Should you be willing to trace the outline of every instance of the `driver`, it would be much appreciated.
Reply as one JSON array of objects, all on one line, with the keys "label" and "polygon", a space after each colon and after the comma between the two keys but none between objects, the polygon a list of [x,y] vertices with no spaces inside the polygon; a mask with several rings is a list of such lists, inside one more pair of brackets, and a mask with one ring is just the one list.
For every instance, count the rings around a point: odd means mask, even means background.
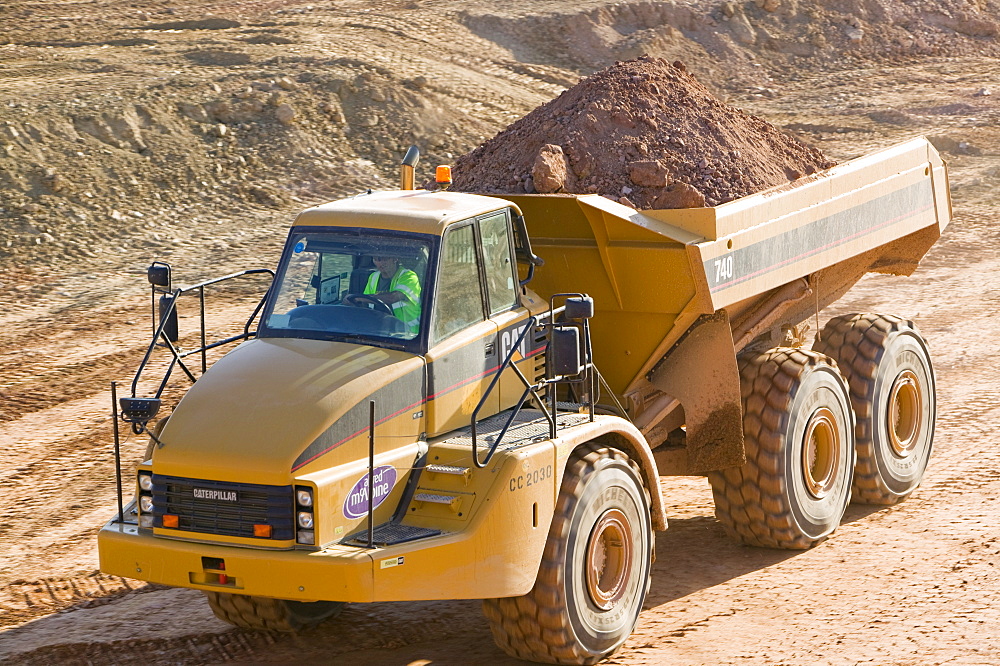
[{"label": "driver", "polygon": [[405,324],[410,333],[417,333],[419,328],[421,290],[418,278],[415,272],[402,266],[397,257],[381,256],[372,256],[377,270],[370,275],[363,293],[383,302],[391,307],[393,314]]}]

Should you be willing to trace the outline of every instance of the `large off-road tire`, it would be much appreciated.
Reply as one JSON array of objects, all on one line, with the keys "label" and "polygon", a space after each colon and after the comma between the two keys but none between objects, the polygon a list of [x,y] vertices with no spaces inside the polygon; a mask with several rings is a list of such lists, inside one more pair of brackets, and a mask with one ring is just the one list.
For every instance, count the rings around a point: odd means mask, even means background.
[{"label": "large off-road tire", "polygon": [[295,632],[312,627],[338,614],[344,607],[345,603],[324,601],[312,602],[304,602],[243,595],[204,591],[210,606],[218,618],[234,626],[246,629],[287,632]]},{"label": "large off-road tire", "polygon": [[904,500],[921,482],[932,448],[936,414],[936,398],[934,374],[926,344],[913,322],[889,315],[853,314],[834,318],[827,323],[814,345],[814,349],[835,358],[849,385],[851,399],[857,419],[855,432],[857,457],[853,486],[853,501],[864,504],[891,505]]},{"label": "large off-road tire", "polygon": [[593,664],[617,651],[633,631],[648,590],[652,551],[652,538],[648,492],[635,465],[621,451],[590,443],[574,452],[567,465],[535,586],[525,596],[484,600],[483,607],[497,645],[512,657],[545,663],[566,664]]},{"label": "large off-road tire", "polygon": [[789,348],[777,348],[766,352],[741,355],[739,360],[743,409],[744,438],[747,463],[743,466],[710,473],[717,518],[731,537],[747,545],[787,549],[806,549],[825,539],[837,528],[850,499],[851,479],[854,462],[854,419],[846,385],[834,361],[818,353]]}]

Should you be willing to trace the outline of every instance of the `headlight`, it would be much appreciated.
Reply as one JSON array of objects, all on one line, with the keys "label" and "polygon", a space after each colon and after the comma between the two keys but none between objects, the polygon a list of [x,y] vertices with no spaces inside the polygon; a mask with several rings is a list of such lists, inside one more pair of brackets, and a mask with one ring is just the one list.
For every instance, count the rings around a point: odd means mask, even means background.
[{"label": "headlight", "polygon": [[314,522],[313,515],[311,512],[307,512],[303,511],[298,513],[298,524],[300,528],[307,529],[312,529]]},{"label": "headlight", "polygon": [[148,492],[152,491],[153,485],[152,479],[152,475],[140,473],[138,476],[138,483],[141,490]]},{"label": "headlight", "polygon": [[309,530],[310,531],[299,531],[297,535],[297,543],[305,545],[315,545],[315,535],[313,531]]},{"label": "headlight", "polygon": [[141,515],[139,518],[139,526],[143,528],[154,528],[154,516],[150,515]]},{"label": "headlight", "polygon": [[142,495],[140,498],[140,510],[145,514],[149,514],[153,512],[154,508],[153,500],[151,496],[146,495]]},{"label": "headlight", "polygon": [[313,499],[311,490],[307,489],[301,489],[301,488],[296,491],[296,500],[299,506],[306,507],[311,507],[313,504]]}]

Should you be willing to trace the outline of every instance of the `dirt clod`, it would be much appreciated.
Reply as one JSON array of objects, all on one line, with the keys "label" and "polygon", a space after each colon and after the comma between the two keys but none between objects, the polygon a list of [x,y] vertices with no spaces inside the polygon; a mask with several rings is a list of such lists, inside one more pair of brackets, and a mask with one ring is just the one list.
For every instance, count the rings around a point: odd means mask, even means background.
[{"label": "dirt clod", "polygon": [[[493,138],[456,161],[454,190],[490,193],[522,193],[529,175],[537,192],[597,193],[641,209],[691,207],[724,203],[834,165],[822,153],[784,134],[767,122],[721,102],[689,73],[683,63],[644,56],[628,62],[619,62],[587,78],[508,127]],[[498,169],[496,165],[510,165],[509,169]]]},{"label": "dirt clod", "polygon": [[554,193],[562,191],[566,188],[568,176],[571,172],[565,154],[560,146],[546,143],[540,150],[531,169],[531,178],[536,191],[542,193]]}]

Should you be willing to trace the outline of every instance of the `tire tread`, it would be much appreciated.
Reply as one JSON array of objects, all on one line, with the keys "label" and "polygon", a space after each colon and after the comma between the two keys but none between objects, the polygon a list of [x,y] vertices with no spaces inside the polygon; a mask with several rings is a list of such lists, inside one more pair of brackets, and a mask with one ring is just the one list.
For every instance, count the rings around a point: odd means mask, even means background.
[{"label": "tire tread", "polygon": [[814,344],[813,348],[838,360],[841,371],[849,385],[851,402],[857,417],[855,435],[857,455],[852,490],[853,501],[860,504],[893,505],[903,501],[913,490],[903,494],[894,493],[885,486],[877,465],[871,417],[875,412],[873,387],[878,373],[878,360],[885,352],[892,335],[908,331],[921,337],[914,322],[892,315],[864,313],[839,316],[829,320]]},{"label": "tire tread", "polygon": [[834,360],[820,353],[796,348],[778,348],[761,353],[744,354],[739,359],[741,392],[744,396],[744,438],[747,461],[744,466],[708,473],[715,503],[715,514],[728,536],[739,542],[752,546],[787,549],[807,549],[827,538],[812,538],[799,530],[785,495],[787,490],[782,468],[784,437],[782,433],[789,409],[808,369],[821,365],[838,366]]},{"label": "tire tread", "polygon": [[[558,564],[563,560],[570,529],[572,501],[579,493],[587,476],[594,470],[601,459],[609,457],[629,465],[640,480],[648,507],[649,494],[637,465],[621,451],[598,443],[589,443],[577,449],[567,464],[542,560],[534,587],[525,596],[509,598],[483,599],[483,611],[488,620],[496,644],[508,654],[518,659],[555,664],[594,664],[616,652],[621,646],[600,654],[592,654],[580,646],[568,617],[561,611],[564,601],[562,568]],[[645,583],[645,592],[649,590],[650,580],[648,574]]]},{"label": "tire tread", "polygon": [[263,631],[286,632],[297,632],[316,625],[336,614],[342,606],[333,607],[329,613],[315,618],[305,617],[295,612],[286,600],[255,596],[225,593],[203,590],[210,606],[216,616],[221,620],[239,628]]}]

